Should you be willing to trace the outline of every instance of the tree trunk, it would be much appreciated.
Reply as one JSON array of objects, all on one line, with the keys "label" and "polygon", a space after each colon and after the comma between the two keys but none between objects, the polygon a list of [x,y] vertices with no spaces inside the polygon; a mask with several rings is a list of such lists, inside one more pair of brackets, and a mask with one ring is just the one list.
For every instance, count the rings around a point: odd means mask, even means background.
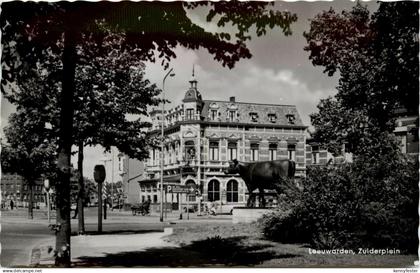
[{"label": "tree trunk", "polygon": [[84,234],[85,232],[84,219],[84,199],[85,193],[84,195],[85,189],[83,173],[83,161],[84,159],[83,142],[79,142],[78,147],[78,167],[79,175],[78,184],[79,188],[78,199],[78,203],[77,207],[78,211],[78,234]]},{"label": "tree trunk", "polygon": [[28,181],[30,183],[27,183],[29,190],[29,198],[28,213],[28,217],[29,219],[33,219],[33,186],[32,182]]},{"label": "tree trunk", "polygon": [[[63,71],[62,90],[60,100],[60,105],[61,109],[60,116],[60,125],[58,153],[58,177],[56,185],[56,223],[58,226],[56,233],[56,248],[57,254],[55,260],[55,265],[61,267],[70,267],[71,256],[70,249],[70,237],[71,233],[70,212],[70,185],[71,167],[70,163],[71,157],[71,149],[73,142],[72,132],[73,130],[73,105],[74,83],[76,60],[76,52],[75,43],[77,31],[68,26],[64,34],[64,49],[62,57],[63,59]],[[69,19],[66,25],[70,26]]]}]

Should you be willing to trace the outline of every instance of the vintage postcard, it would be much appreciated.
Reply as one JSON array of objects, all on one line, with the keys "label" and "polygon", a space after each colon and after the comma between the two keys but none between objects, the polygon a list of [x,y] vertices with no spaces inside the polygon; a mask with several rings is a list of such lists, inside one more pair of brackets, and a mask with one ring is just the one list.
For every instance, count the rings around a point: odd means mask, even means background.
[{"label": "vintage postcard", "polygon": [[418,261],[419,143],[419,3],[415,1],[382,2],[344,1],[214,1],[119,1],[30,2],[10,1],[1,4],[1,265],[4,272],[19,272],[24,268],[39,270],[102,268],[192,267],[197,268],[358,268],[390,268],[397,272],[417,272]]}]

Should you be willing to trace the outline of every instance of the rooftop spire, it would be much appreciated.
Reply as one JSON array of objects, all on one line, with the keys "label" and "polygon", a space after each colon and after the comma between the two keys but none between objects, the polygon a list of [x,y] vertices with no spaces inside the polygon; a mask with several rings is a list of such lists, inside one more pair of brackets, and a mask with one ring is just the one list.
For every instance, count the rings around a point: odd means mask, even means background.
[{"label": "rooftop spire", "polygon": [[192,76],[192,77],[190,81],[189,81],[191,85],[191,88],[197,88],[197,81],[195,77],[195,66],[193,63]]}]

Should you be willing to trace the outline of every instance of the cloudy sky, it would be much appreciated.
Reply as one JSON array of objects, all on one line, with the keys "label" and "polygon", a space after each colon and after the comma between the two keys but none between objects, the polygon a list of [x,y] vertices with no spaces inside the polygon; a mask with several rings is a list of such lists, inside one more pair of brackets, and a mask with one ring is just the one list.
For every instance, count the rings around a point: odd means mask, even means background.
[{"label": "cloudy sky", "polygon": [[[302,33],[309,30],[309,20],[319,13],[332,7],[338,12],[344,9],[350,9],[355,3],[351,1],[339,1],[330,2],[286,2],[280,1],[275,3],[275,9],[290,11],[297,14],[298,21],[292,24],[292,36],[284,36],[279,28],[268,31],[266,36],[253,38],[247,45],[254,56],[250,59],[240,60],[233,69],[224,68],[209,55],[206,50],[191,51],[180,47],[176,49],[177,58],[170,63],[175,72],[175,77],[167,79],[166,86],[166,97],[175,105],[180,103],[189,85],[188,81],[191,77],[192,68],[195,64],[196,77],[198,81],[198,87],[204,99],[227,100],[231,96],[235,96],[237,101],[296,105],[304,123],[309,126],[310,122],[309,114],[316,112],[316,106],[320,99],[336,93],[335,88],[338,83],[338,77],[330,77],[322,73],[322,67],[314,67],[308,59],[309,53],[302,50],[306,43]],[[94,165],[100,163],[100,159],[104,157],[103,151],[98,147],[86,148],[85,163],[85,174],[91,178]],[[165,72],[159,64],[147,63],[146,77],[160,86]],[[201,11],[191,13],[191,20],[209,30],[216,30],[215,26],[207,23]],[[2,129],[7,123],[7,118],[15,108],[2,99],[1,120]],[[371,11],[376,10],[378,5],[374,2],[365,2]],[[76,167],[76,157],[72,161]],[[116,173],[114,181],[119,179]]]}]

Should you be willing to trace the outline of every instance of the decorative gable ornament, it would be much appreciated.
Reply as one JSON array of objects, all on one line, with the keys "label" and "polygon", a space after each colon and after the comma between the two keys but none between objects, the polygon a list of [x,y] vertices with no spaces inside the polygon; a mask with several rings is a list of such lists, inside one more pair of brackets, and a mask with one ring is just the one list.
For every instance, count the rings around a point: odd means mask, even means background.
[{"label": "decorative gable ornament", "polygon": [[232,104],[228,104],[228,107],[227,105],[228,110],[237,110],[238,109],[238,105],[231,103]]},{"label": "decorative gable ornament", "polygon": [[222,137],[218,134],[214,133],[210,135],[209,134],[208,138],[213,140],[217,140],[221,138]]},{"label": "decorative gable ornament", "polygon": [[231,140],[237,140],[241,138],[237,135],[233,134],[232,134],[227,137],[227,138]]},{"label": "decorative gable ornament", "polygon": [[185,138],[193,138],[197,136],[196,133],[190,130],[189,130],[185,132],[183,136]]},{"label": "decorative gable ornament", "polygon": [[214,103],[211,103],[209,107],[212,109],[219,109],[219,105],[217,103],[213,102]]},{"label": "decorative gable ornament", "polygon": [[255,134],[252,135],[247,137],[249,140],[254,141],[261,141],[262,139],[262,137],[258,136]]}]

